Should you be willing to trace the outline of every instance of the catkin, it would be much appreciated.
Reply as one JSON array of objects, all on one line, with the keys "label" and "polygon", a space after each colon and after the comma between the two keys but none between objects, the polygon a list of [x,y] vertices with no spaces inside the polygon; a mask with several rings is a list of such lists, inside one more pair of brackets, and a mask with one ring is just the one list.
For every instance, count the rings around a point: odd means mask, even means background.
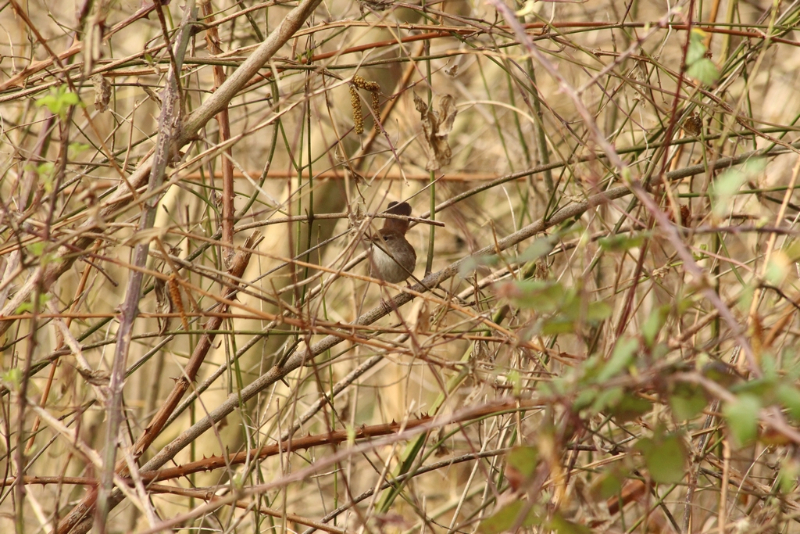
[{"label": "catkin", "polygon": [[354,75],[351,87],[350,85],[351,103],[353,110],[355,132],[360,135],[363,131],[363,116],[357,88],[367,90],[371,92],[371,100],[372,110],[377,118],[379,114],[380,85],[374,81],[368,81],[359,75]]},{"label": "catkin", "polygon": [[167,285],[171,302],[180,314],[180,315],[184,330],[188,331],[189,327],[188,320],[185,314],[185,309],[182,300],[180,289],[180,287],[174,274],[171,274],[167,281]]},{"label": "catkin", "polygon": [[376,118],[379,118],[380,114],[379,113],[380,109],[379,108],[379,92],[375,91],[371,92],[372,98],[372,109],[374,113]]},{"label": "catkin", "polygon": [[350,85],[351,102],[351,106],[353,110],[353,116],[354,120],[355,132],[359,135],[363,133],[363,122],[364,124],[362,113],[360,99],[356,87]]}]

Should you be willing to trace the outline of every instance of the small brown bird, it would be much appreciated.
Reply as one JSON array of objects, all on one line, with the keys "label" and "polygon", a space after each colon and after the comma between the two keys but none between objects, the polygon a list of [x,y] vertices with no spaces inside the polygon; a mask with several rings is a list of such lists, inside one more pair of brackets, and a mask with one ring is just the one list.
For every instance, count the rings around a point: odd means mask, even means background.
[{"label": "small brown bird", "polygon": [[[371,248],[371,276],[382,279],[387,282],[398,283],[407,279],[412,273],[416,264],[416,254],[414,248],[404,237],[409,227],[409,221],[396,219],[385,219],[383,226],[376,235],[372,236],[371,240],[373,244]],[[411,216],[411,206],[406,202],[399,203],[390,201],[386,213],[405,216]]]}]

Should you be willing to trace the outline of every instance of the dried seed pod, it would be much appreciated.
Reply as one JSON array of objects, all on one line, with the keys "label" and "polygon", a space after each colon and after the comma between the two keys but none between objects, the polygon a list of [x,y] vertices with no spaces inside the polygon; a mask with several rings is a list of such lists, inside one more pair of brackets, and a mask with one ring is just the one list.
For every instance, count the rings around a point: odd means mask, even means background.
[{"label": "dried seed pod", "polygon": [[[679,225],[686,227],[690,226],[692,221],[692,214],[690,205],[683,205],[679,204],[678,214],[680,219],[678,222]],[[671,222],[675,222],[675,210],[670,206],[665,212],[668,218]]]},{"label": "dried seed pod", "polygon": [[692,136],[697,136],[701,134],[702,128],[702,121],[698,113],[694,113],[683,122],[683,128],[684,132]]},{"label": "dried seed pod", "polygon": [[415,92],[413,96],[416,109],[420,114],[422,125],[425,133],[425,137],[429,150],[429,158],[426,166],[426,170],[437,170],[449,164],[452,156],[451,148],[448,143],[448,136],[452,130],[455,118],[458,112],[454,98],[448,94],[443,95],[439,101],[439,110],[429,107]]},{"label": "dried seed pod", "polygon": [[111,93],[111,85],[102,74],[95,74],[91,79],[95,93],[95,97],[94,104],[97,111],[102,112],[106,111],[109,104]]},{"label": "dried seed pod", "polygon": [[[173,309],[172,302],[169,295],[165,281],[159,278],[155,278],[154,289],[156,300],[156,314],[167,314],[172,313]],[[170,317],[162,316],[157,317],[159,329],[159,334],[162,334],[168,330],[171,319]]]},{"label": "dried seed pod", "polygon": [[180,314],[184,330],[188,331],[189,327],[188,320],[185,314],[185,309],[183,304],[179,285],[176,278],[175,274],[171,274],[167,282],[170,300]]}]

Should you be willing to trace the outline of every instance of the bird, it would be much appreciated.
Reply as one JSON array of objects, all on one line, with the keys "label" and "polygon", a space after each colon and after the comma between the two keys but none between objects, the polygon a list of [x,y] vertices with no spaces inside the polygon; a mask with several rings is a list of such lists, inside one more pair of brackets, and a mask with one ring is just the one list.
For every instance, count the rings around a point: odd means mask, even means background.
[{"label": "bird", "polygon": [[[409,226],[409,220],[387,218],[379,231],[370,238],[372,245],[370,253],[371,261],[371,276],[378,278],[390,283],[399,283],[407,279],[412,274],[416,264],[416,252],[405,236]],[[391,201],[385,213],[409,217],[411,213],[411,206],[406,202],[399,203]]]}]

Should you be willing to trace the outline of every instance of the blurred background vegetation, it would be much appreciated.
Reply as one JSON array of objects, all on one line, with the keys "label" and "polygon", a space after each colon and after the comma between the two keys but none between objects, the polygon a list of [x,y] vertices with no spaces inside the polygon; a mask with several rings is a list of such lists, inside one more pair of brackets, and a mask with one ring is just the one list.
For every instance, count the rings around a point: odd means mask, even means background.
[{"label": "blurred background vegetation", "polygon": [[[800,98],[797,2],[743,0],[542,2],[341,0],[140,2],[13,0],[0,3],[0,467],[0,529],[4,532],[159,532],[174,529],[222,532],[628,532],[798,532],[799,402],[797,341],[800,300],[797,242]],[[388,202],[407,200],[414,210],[409,239],[417,251],[417,269],[405,285],[390,286],[369,278],[366,238],[378,228]]]}]

